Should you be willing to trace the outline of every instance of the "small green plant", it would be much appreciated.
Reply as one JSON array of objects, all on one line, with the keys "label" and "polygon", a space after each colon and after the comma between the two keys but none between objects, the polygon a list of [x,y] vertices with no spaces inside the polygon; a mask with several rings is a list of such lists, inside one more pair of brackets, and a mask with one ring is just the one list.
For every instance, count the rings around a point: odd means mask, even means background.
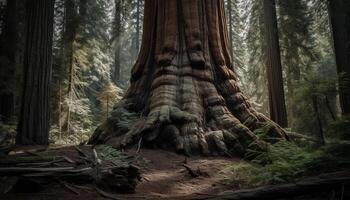
[{"label": "small green plant", "polygon": [[112,147],[107,145],[97,145],[95,148],[99,158],[103,160],[112,162],[114,165],[119,166],[125,166],[129,165],[129,161],[128,163],[129,158],[126,155]]},{"label": "small green plant", "polygon": [[[310,135],[315,135],[315,127],[319,125],[316,124],[316,118],[317,114],[314,107],[316,103],[319,110],[318,116],[319,115],[324,130],[327,129],[329,123],[333,121],[337,111],[336,102],[338,79],[337,77],[330,78],[311,74],[307,79],[300,81],[295,90],[292,97],[287,100],[293,104],[293,110],[289,111],[290,113],[289,120],[289,124],[293,131],[300,132]],[[316,98],[316,102],[312,101]]]},{"label": "small green plant", "polygon": [[[273,144],[267,144],[266,149],[260,152],[253,152],[257,155],[249,162],[243,162],[239,164],[233,164],[227,168],[231,171],[232,176],[225,179],[230,179],[237,182],[238,181],[244,183],[242,186],[247,187],[257,186],[269,184],[278,184],[292,181],[307,176],[316,176],[322,173],[334,172],[349,169],[350,167],[350,141],[348,140],[350,132],[350,122],[349,117],[342,117],[331,124],[326,134],[332,138],[328,139],[326,145],[316,148],[312,147],[312,145],[308,145],[290,142],[285,140],[281,140]],[[265,138],[269,130],[269,126],[267,125],[255,131],[259,139]]]},{"label": "small green plant", "polygon": [[0,146],[7,146],[15,143],[16,133],[16,125],[15,123],[11,124],[0,122]]},{"label": "small green plant", "polygon": [[300,147],[296,144],[285,141],[281,141],[268,146],[267,151],[262,153],[249,163],[229,166],[229,168],[232,172],[232,177],[230,178],[234,180],[241,179],[246,179],[245,187],[257,186],[269,184],[277,184],[284,183],[307,176],[315,176],[322,173],[333,172],[350,168],[350,142],[345,141],[330,143],[316,150],[310,148]]},{"label": "small green plant", "polygon": [[350,140],[350,115],[346,116],[344,116],[340,118],[333,122],[331,122],[328,128],[327,132],[330,137],[339,139],[344,140]]}]

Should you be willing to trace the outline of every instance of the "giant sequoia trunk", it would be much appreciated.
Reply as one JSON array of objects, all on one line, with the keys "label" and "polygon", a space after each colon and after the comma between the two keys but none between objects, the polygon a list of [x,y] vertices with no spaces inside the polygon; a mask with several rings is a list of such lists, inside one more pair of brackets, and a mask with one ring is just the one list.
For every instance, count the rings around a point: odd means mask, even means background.
[{"label": "giant sequoia trunk", "polygon": [[49,120],[49,110],[50,84],[52,60],[52,48],[53,26],[54,0],[28,0],[26,6],[26,44],[24,58],[24,83],[21,110],[18,127],[18,132],[16,140],[16,144],[48,144]]},{"label": "giant sequoia trunk", "polygon": [[284,131],[276,124],[253,109],[247,99],[239,89],[231,61],[231,56],[224,12],[224,2],[220,0],[146,0],[143,39],[139,57],[132,70],[131,85],[122,103],[116,107],[110,119],[104,124],[98,128],[90,140],[90,143],[106,143],[121,147],[126,147],[136,144],[149,145],[168,149],[189,154],[237,154],[242,155],[250,147],[261,148],[265,145],[254,135],[254,130],[264,127],[268,127],[267,132],[270,137],[285,137]]}]

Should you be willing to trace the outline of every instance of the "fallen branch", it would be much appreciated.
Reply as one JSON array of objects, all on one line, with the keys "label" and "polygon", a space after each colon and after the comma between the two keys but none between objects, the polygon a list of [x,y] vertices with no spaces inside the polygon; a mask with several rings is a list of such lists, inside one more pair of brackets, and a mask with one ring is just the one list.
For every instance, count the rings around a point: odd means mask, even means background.
[{"label": "fallen branch", "polygon": [[185,164],[182,164],[183,168],[184,166],[185,168],[192,177],[195,178],[199,177],[201,174],[200,170],[199,169],[195,171],[196,170],[194,170],[189,166]]},{"label": "fallen branch", "polygon": [[101,165],[102,162],[100,158],[99,160],[96,150],[97,149],[93,149],[93,153],[95,160],[96,164]]},{"label": "fallen branch", "polygon": [[69,185],[69,184],[62,181],[60,181],[61,185],[62,185],[70,191],[77,195],[80,195],[80,192],[78,191],[73,187]]},{"label": "fallen branch", "polygon": [[42,167],[54,164],[55,163],[61,162],[65,160],[63,159],[57,159],[59,160],[55,160],[47,162],[31,163],[20,163],[16,165],[18,166],[33,166]]},{"label": "fallen branch", "polygon": [[49,168],[43,168],[25,167],[1,167],[0,169],[0,173],[9,173],[14,172],[18,173],[29,172],[68,172],[70,170],[74,170],[74,167],[67,167]]},{"label": "fallen branch", "polygon": [[97,192],[98,193],[103,197],[115,200],[123,200],[121,199],[115,195],[104,191],[100,189],[97,187],[95,189]]},{"label": "fallen branch", "polygon": [[70,158],[66,156],[62,156],[63,159],[68,162],[72,164],[76,164],[76,162],[71,159]]}]

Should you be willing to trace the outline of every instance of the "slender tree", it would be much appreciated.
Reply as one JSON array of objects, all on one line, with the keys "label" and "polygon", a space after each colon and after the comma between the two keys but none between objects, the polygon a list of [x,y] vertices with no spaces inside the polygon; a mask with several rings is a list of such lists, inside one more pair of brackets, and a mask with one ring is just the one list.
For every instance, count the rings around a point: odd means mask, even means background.
[{"label": "slender tree", "polygon": [[277,21],[275,0],[264,0],[264,7],[266,39],[267,45],[267,55],[266,62],[269,92],[270,112],[271,119],[283,127],[287,127],[287,118],[285,102],[284,93],[282,72],[280,51],[277,25]]},{"label": "slender tree", "polygon": [[68,74],[67,99],[66,97],[67,107],[67,112],[65,124],[65,130],[68,134],[70,132],[71,118],[71,113],[73,102],[73,96],[75,95],[74,88],[75,87],[77,66],[74,59],[75,47],[75,43],[77,35],[79,23],[79,18],[77,10],[77,3],[73,0],[65,0],[65,26],[63,39],[64,41],[64,68],[67,70]]},{"label": "slender tree", "polygon": [[50,85],[52,58],[53,21],[54,11],[54,0],[28,0],[26,6],[26,44],[24,58],[24,85],[23,90],[21,112],[18,125],[18,132],[16,140],[16,144],[48,144],[49,122],[49,113]]},{"label": "slender tree", "polygon": [[230,43],[232,46],[232,42],[233,38],[232,40],[233,30],[233,26],[232,11],[232,0],[227,0],[227,7],[228,23],[228,31],[229,29],[228,33],[229,32]]},{"label": "slender tree", "polygon": [[115,50],[114,65],[114,77],[113,75],[114,82],[116,85],[119,84],[121,76],[121,64],[120,59],[121,55],[121,51],[120,51],[122,47],[121,47],[120,43],[122,31],[122,9],[123,4],[121,3],[124,1],[120,0],[116,0],[115,3],[115,11],[114,28],[115,38],[114,38],[116,46]]},{"label": "slender tree", "polygon": [[141,16],[140,11],[141,4],[140,0],[136,0],[136,51],[137,53],[140,47],[140,20]]},{"label": "slender tree", "polygon": [[247,46],[246,50],[247,58],[246,64],[242,71],[243,73],[242,77],[244,77],[244,84],[241,84],[244,90],[247,94],[253,101],[257,110],[267,115],[269,114],[269,105],[268,88],[266,72],[266,52],[267,48],[265,47],[266,43],[264,17],[264,12],[263,5],[264,1],[256,1],[252,0],[250,1],[245,1],[243,5],[246,11],[242,17],[246,19],[247,27],[247,32],[244,39]]},{"label": "slender tree", "polygon": [[[122,104],[117,107],[110,119],[96,131],[90,140],[90,143],[107,143],[121,147],[127,147],[142,141],[147,144],[170,149],[189,154],[195,153],[212,154],[218,153],[227,154],[244,154],[248,148],[262,148],[253,131],[269,125],[268,135],[272,137],[284,137],[285,133],[278,125],[254,110],[246,98],[239,89],[232,65],[227,27],[224,12],[224,1],[212,0],[171,0],[163,1],[145,0],[144,33],[140,53],[137,61],[132,70],[131,84]],[[126,129],[123,125],[129,120],[130,125]],[[134,116],[132,121],[130,123],[130,116]],[[129,113],[126,117],[125,113]]]},{"label": "slender tree", "polygon": [[342,111],[344,115],[350,114],[350,52],[350,1],[346,0],[329,0],[329,10],[331,21],[333,34],[334,46],[338,74],[342,76],[342,80],[340,83],[340,103]]}]

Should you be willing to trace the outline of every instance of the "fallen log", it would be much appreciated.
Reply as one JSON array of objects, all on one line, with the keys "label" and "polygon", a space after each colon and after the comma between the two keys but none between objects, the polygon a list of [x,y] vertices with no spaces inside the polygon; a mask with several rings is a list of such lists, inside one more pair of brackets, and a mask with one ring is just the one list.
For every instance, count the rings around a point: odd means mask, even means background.
[{"label": "fallen log", "polygon": [[[49,183],[62,184],[72,192],[71,184],[81,188],[88,187],[87,185],[94,185],[107,193],[107,191],[124,193],[133,192],[140,177],[139,169],[133,165],[133,159],[124,155],[111,147],[101,147],[82,146],[78,147],[68,147],[52,150],[48,149],[39,153],[33,154],[22,153],[18,154],[4,156],[0,157],[0,178],[4,180],[12,180],[0,182],[0,194],[3,193],[11,192],[11,188],[16,188],[16,191],[21,191],[21,188],[17,188],[20,183],[34,182],[40,189],[45,189]],[[80,191],[74,189],[75,193]]]},{"label": "fallen log", "polygon": [[[345,172],[340,172],[327,174],[316,177],[306,179],[293,183],[285,184],[281,185],[267,186],[263,186],[258,188],[235,191],[229,191],[219,194],[214,197],[210,197],[196,198],[202,200],[206,199],[207,200],[264,200],[268,199],[271,200],[303,200],[344,199],[350,199],[350,170]],[[340,198],[336,198],[337,195]]]}]

